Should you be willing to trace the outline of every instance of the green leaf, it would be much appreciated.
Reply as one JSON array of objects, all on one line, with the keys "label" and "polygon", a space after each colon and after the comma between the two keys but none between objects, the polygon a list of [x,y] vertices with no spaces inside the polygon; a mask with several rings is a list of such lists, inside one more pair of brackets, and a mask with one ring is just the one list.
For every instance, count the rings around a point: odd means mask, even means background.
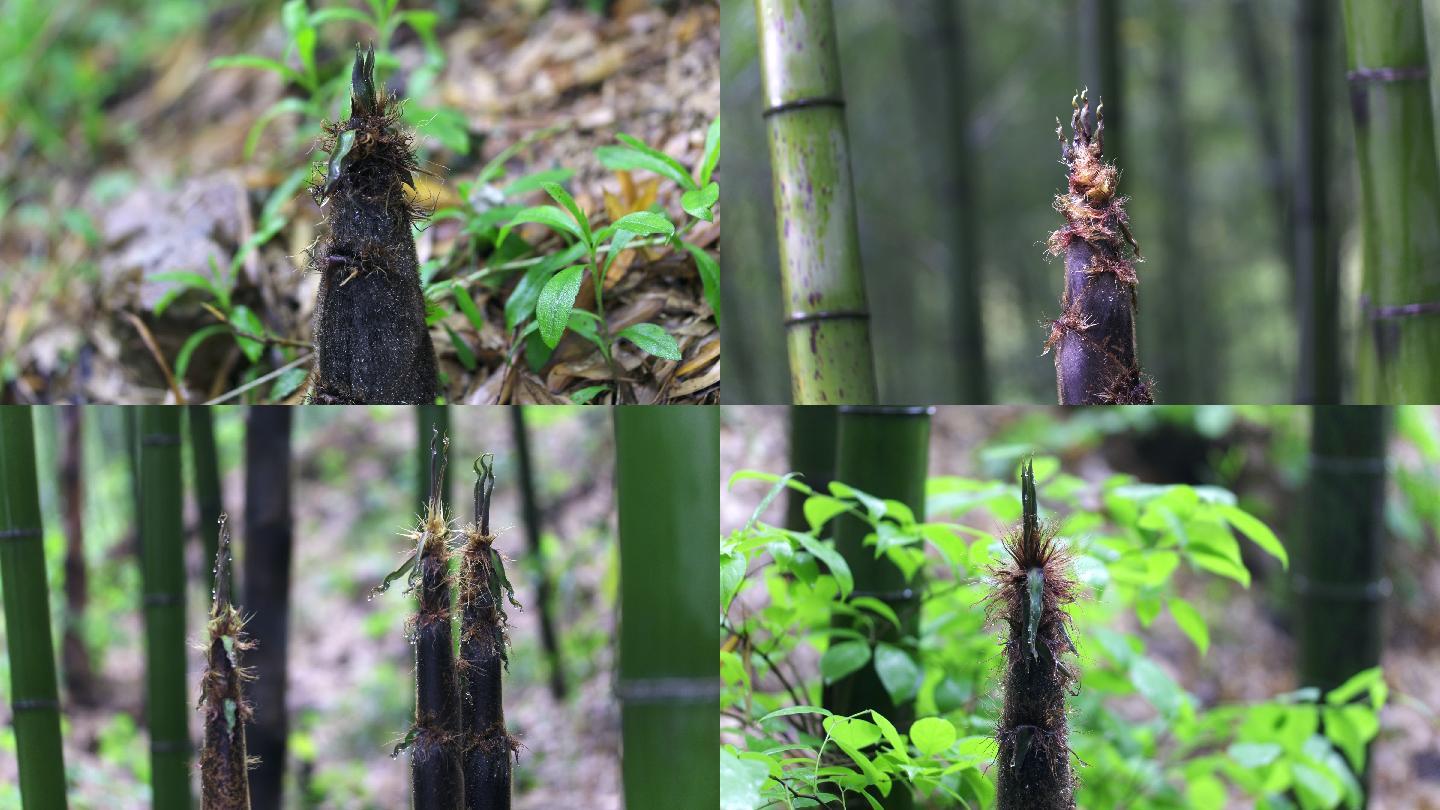
[{"label": "green leaf", "polygon": [[701,280],[705,297],[715,314],[717,326],[721,321],[720,267],[717,261],[701,248],[688,242],[682,242],[683,247],[691,254],[695,261],[697,270]]},{"label": "green leaf", "polygon": [[832,716],[832,712],[824,708],[815,706],[802,705],[783,708],[769,713],[760,718],[758,722],[762,723],[775,718],[800,714],[816,714],[826,717]]},{"label": "green leaf", "polygon": [[1196,608],[1187,601],[1178,597],[1171,597],[1167,601],[1172,616],[1181,630],[1192,640],[1202,656],[1206,654],[1210,641],[1207,624],[1204,619]]},{"label": "green leaf", "polygon": [[483,331],[485,325],[484,319],[466,288],[460,283],[452,285],[452,292],[458,308],[466,317],[477,331]]},{"label": "green leaf", "polygon": [[1272,531],[1263,522],[1237,507],[1223,504],[1214,507],[1233,527],[1243,533],[1264,550],[1281,561],[1283,566],[1288,568],[1288,555],[1283,545]]},{"label": "green leaf", "polygon": [[274,119],[283,114],[294,113],[303,115],[309,112],[304,100],[294,97],[286,97],[274,103],[263,112],[250,127],[244,144],[243,155],[246,161],[251,160],[254,154],[260,138],[266,128]]},{"label": "green leaf", "polygon": [[603,146],[596,149],[595,154],[600,163],[608,169],[629,171],[640,170],[649,171],[672,180],[678,184],[686,191],[698,187],[687,170],[673,158],[628,135],[621,134],[617,138],[626,146]]},{"label": "green leaf", "polygon": [[753,511],[742,532],[747,533],[752,529],[781,492],[787,488],[789,481],[797,477],[799,473],[788,473],[772,484],[770,488]]},{"label": "green leaf", "polygon": [[787,536],[792,538],[814,556],[824,562],[831,574],[835,578],[841,599],[847,598],[853,589],[853,575],[844,559],[834,548],[807,534],[796,532],[786,532]]},{"label": "green leaf", "polygon": [[754,810],[766,803],[760,792],[769,778],[770,768],[764,761],[748,758],[743,759],[735,753],[733,746],[723,746],[720,752],[720,810]]},{"label": "green leaf", "polygon": [[522,210],[508,223],[500,231],[496,239],[496,246],[503,244],[510,231],[520,224],[533,223],[541,224],[584,241],[584,237],[579,227],[566,212],[555,206],[537,206]]},{"label": "green leaf", "polygon": [[[236,329],[253,335],[264,336],[266,331],[264,325],[255,313],[244,305],[237,305],[229,313],[230,322]],[[237,333],[235,338],[241,350],[252,364],[258,361],[264,349],[264,343],[255,339],[241,336]]]},{"label": "green leaf", "polygon": [[1373,667],[1355,674],[1342,684],[1329,692],[1326,696],[1326,702],[1331,705],[1341,705],[1349,702],[1362,693],[1368,692],[1371,699],[1371,706],[1377,711],[1382,708],[1388,696],[1388,686],[1384,680],[1383,671],[1380,667]]},{"label": "green leaf", "polygon": [[574,170],[566,168],[556,168],[537,172],[524,176],[513,181],[502,190],[502,195],[507,198],[516,196],[544,188],[547,184],[567,182],[574,174]]},{"label": "green leaf", "polygon": [[610,390],[609,385],[594,385],[582,388],[574,392],[570,396],[571,402],[578,405],[586,404],[600,394]]},{"label": "green leaf", "polygon": [[626,215],[612,224],[613,228],[641,235],[664,234],[668,237],[674,234],[674,225],[663,215],[645,211],[637,211]]},{"label": "green leaf", "polygon": [[1342,797],[1340,787],[1332,777],[1325,773],[1300,762],[1293,762],[1291,766],[1291,773],[1295,783],[1297,794],[1305,807],[1333,808],[1339,804]]},{"label": "green leaf", "polygon": [[701,189],[683,192],[681,200],[682,208],[692,216],[705,221],[713,221],[713,215],[711,209],[719,199],[719,185],[712,182]]},{"label": "green leaf", "polygon": [[1141,657],[1134,660],[1130,669],[1130,678],[1139,693],[1166,718],[1174,719],[1186,704],[1188,698],[1174,680],[1149,658]]},{"label": "green leaf", "polygon": [[894,702],[898,704],[914,699],[923,676],[922,670],[905,650],[887,643],[878,643],[874,652],[875,669],[882,683]]},{"label": "green leaf", "polygon": [[937,717],[927,717],[915,721],[910,730],[910,738],[920,753],[926,756],[933,756],[948,749],[957,739],[957,731],[950,721]]},{"label": "green leaf", "polygon": [[158,281],[170,281],[176,283],[176,295],[163,298],[161,302],[157,304],[154,311],[159,316],[171,301],[186,289],[198,289],[206,292],[218,300],[224,301],[224,297],[214,280],[200,273],[192,271],[167,271],[151,274],[150,279]]},{"label": "green leaf", "polygon": [[580,264],[565,269],[554,275],[541,289],[536,307],[537,319],[542,340],[551,349],[555,348],[563,334],[579,291],[585,267]]},{"label": "green leaf", "polygon": [[852,507],[846,502],[828,495],[813,495],[806,499],[802,508],[808,524],[810,531],[818,534],[819,529],[834,517],[847,511]]},{"label": "green leaf", "polygon": [[821,673],[827,683],[832,683],[857,671],[870,661],[872,652],[868,643],[863,641],[847,641],[830,646],[821,657],[819,665]]},{"label": "green leaf", "polygon": [[183,344],[176,357],[174,373],[176,378],[181,380],[185,378],[194,351],[209,337],[229,331],[227,326],[220,324],[212,324],[198,330],[189,336]]},{"label": "green leaf", "polygon": [[1283,749],[1280,745],[1272,743],[1256,743],[1238,742],[1229,746],[1226,753],[1230,758],[1243,767],[1250,768],[1258,768],[1266,766],[1273,762],[1283,753]]},{"label": "green leaf", "polygon": [[648,322],[629,326],[616,335],[616,340],[627,339],[643,350],[652,355],[668,360],[679,362],[682,358],[678,343],[662,327]]},{"label": "green leaf", "polygon": [[581,229],[584,241],[593,248],[593,234],[587,217],[570,194],[558,183],[548,182],[541,185],[548,195],[567,210]]},{"label": "green leaf", "polygon": [[721,132],[720,116],[717,117],[708,128],[702,161],[697,179],[698,185],[703,186],[709,183],[720,156]]},{"label": "green leaf", "polygon": [[265,70],[277,73],[284,77],[289,81],[304,85],[304,78],[297,71],[278,61],[255,55],[244,54],[239,55],[220,57],[211,60],[208,67],[215,69],[238,67]]},{"label": "green leaf", "polygon": [[541,291],[555,271],[572,263],[583,256],[585,252],[585,246],[579,242],[558,253],[552,255],[528,269],[507,298],[505,306],[506,332],[513,331],[519,324],[533,315]]},{"label": "green leaf", "polygon": [[447,324],[443,324],[444,328],[450,338],[459,360],[464,368],[468,371],[474,371],[478,364],[474,353],[466,341],[452,328]]},{"label": "green leaf", "polygon": [[281,401],[295,392],[308,379],[308,371],[303,368],[293,368],[287,370],[276,377],[270,389],[269,398],[273,401]]}]

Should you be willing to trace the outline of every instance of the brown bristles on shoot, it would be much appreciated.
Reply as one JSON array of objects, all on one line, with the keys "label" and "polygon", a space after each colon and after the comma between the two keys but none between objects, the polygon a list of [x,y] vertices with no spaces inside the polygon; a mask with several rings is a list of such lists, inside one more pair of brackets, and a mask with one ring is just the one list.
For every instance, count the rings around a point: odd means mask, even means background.
[{"label": "brown bristles on shoot", "polygon": [[412,588],[418,576],[419,607],[414,626],[416,657],[416,716],[408,741],[411,755],[413,810],[455,810],[459,807],[463,783],[460,767],[461,740],[458,725],[459,694],[452,636],[449,559],[450,528],[444,505],[443,481],[449,442],[436,431],[431,442],[430,493],[425,514],[416,532],[411,535],[418,548],[415,568],[410,573]]},{"label": "brown bristles on shoot", "polygon": [[244,727],[251,717],[251,709],[244,699],[242,684],[253,679],[253,674],[240,665],[241,653],[253,647],[243,634],[244,621],[230,601],[232,559],[226,514],[219,516],[219,537],[214,573],[215,588],[208,626],[207,665],[202,679],[200,705],[204,711],[204,746],[201,753],[202,807],[206,810],[250,810],[248,760]]},{"label": "brown bristles on shoot", "polygon": [[1119,170],[1103,159],[1104,103],[1096,109],[1092,130],[1089,99],[1084,91],[1072,99],[1071,140],[1067,142],[1060,121],[1056,120],[1056,132],[1067,173],[1067,192],[1056,196],[1054,206],[1066,223],[1048,238],[1048,253],[1064,257],[1065,277],[1061,316],[1052,322],[1044,352],[1054,350],[1059,404],[1148,404],[1153,402],[1150,385],[1139,366],[1135,323],[1138,247],[1130,232],[1124,197],[1118,195]]},{"label": "brown bristles on shoot", "polygon": [[1019,525],[1002,539],[1008,558],[991,570],[992,588],[987,597],[987,614],[1005,626],[1004,706],[997,730],[997,807],[1001,810],[1073,810],[1075,781],[1069,759],[1066,696],[1079,678],[1072,661],[1063,660],[1075,652],[1069,633],[1070,618],[1061,608],[1075,600],[1078,588],[1071,577],[1071,556],[1058,540],[1054,527],[1040,522],[1032,461],[1022,468],[1022,517]]},{"label": "brown bristles on shoot", "polygon": [[493,456],[486,454],[475,462],[475,520],[465,530],[462,550],[460,606],[461,614],[460,669],[463,682],[461,729],[464,741],[465,810],[508,810],[511,806],[512,760],[518,750],[518,744],[507,732],[504,721],[502,678],[508,660],[507,616],[504,609],[504,599],[518,607],[490,526],[490,508],[495,482]]},{"label": "brown bristles on shoot", "polygon": [[400,127],[400,101],[375,87],[375,51],[357,49],[352,74],[351,116],[346,120],[326,124],[321,148],[330,154],[324,177],[311,188],[315,201],[328,210],[329,233],[310,253],[310,266],[321,278],[314,318],[316,360],[308,401],[319,404],[432,404],[438,395],[436,358],[428,329],[412,225],[426,214],[405,194],[405,187],[414,188],[414,173],[419,170],[409,134]]}]

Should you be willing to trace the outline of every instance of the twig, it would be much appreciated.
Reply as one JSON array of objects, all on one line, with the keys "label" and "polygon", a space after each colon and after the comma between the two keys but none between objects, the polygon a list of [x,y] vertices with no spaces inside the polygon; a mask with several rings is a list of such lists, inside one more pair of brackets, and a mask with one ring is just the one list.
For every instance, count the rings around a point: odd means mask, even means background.
[{"label": "twig", "polygon": [[177,381],[149,329],[139,317],[129,311],[121,311],[122,316],[126,318],[138,332],[145,346],[149,350],[163,374],[178,404],[186,404],[187,400]]},{"label": "twig", "polygon": [[295,360],[250,382],[240,386],[226,393],[202,403],[208,405],[220,404],[275,378],[286,371],[299,366],[311,359],[313,352],[308,352]]}]

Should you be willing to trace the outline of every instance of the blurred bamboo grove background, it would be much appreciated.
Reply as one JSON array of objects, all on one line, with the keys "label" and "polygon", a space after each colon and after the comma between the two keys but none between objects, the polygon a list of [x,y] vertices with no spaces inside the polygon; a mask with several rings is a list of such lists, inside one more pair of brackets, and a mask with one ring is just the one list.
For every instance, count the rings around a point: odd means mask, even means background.
[{"label": "blurred bamboo grove background", "polygon": [[[1355,399],[1360,304],[1360,182],[1346,76],[1346,23],[1339,0],[1130,0],[1013,0],[997,3],[950,0],[834,0],[859,231],[881,402],[1054,402],[1055,370],[1040,350],[1058,310],[1062,267],[1044,255],[1046,237],[1063,222],[1050,203],[1065,182],[1053,122],[1070,114],[1069,99],[1082,86],[1105,101],[1107,157],[1118,162],[1134,234],[1144,254],[1138,272],[1140,358],[1161,402],[1332,402],[1342,382],[1346,402]],[[722,100],[727,182],[747,204],[727,212],[724,305],[744,315],[727,329],[727,402],[789,402],[770,173],[753,0],[723,0],[722,5]],[[1407,20],[1403,33],[1419,36],[1420,2],[1374,3],[1384,26]],[[1390,176],[1416,197],[1416,218],[1387,232],[1424,229],[1423,172]],[[1424,93],[1425,82],[1370,83],[1371,110],[1388,109],[1383,92]],[[1365,65],[1416,59],[1409,48],[1361,55]],[[1406,118],[1417,134],[1428,111],[1412,104]],[[1426,274],[1426,253],[1411,251],[1411,264]]]},{"label": "blurred bamboo grove background", "polygon": [[[694,705],[712,707],[716,689],[710,648],[680,654],[706,636],[719,588],[663,573],[711,566],[708,539],[718,518],[717,410],[646,407],[630,412],[621,436],[607,410],[569,408],[326,408],[7,407],[0,410],[0,591],[7,609],[0,625],[0,809],[23,808],[181,808],[197,806],[203,711],[197,711],[216,548],[215,515],[226,511],[234,541],[233,596],[254,646],[239,661],[257,676],[245,684],[247,749],[262,760],[248,772],[253,808],[394,808],[409,806],[410,756],[394,751],[410,730],[416,696],[414,651],[407,638],[417,601],[400,583],[378,596],[371,591],[404,560],[430,474],[429,441],[437,429],[450,437],[450,468],[441,486],[457,529],[472,518],[473,458],[493,452],[496,487],[488,520],[520,607],[508,605],[509,654],[503,689],[505,727],[518,743],[511,805],[516,808],[647,807],[656,795],[676,808],[714,806],[713,722],[696,725]],[[703,524],[686,544],[681,515]]]}]

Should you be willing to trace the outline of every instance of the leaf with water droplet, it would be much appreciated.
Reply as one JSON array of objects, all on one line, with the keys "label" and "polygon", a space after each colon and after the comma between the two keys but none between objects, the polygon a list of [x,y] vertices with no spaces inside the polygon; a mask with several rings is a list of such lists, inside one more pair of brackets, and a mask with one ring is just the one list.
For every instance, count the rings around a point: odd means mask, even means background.
[{"label": "leaf with water droplet", "polygon": [[404,751],[412,746],[418,733],[418,727],[412,727],[408,732],[405,738],[399,743],[395,747],[391,755],[392,759],[396,758]]}]

